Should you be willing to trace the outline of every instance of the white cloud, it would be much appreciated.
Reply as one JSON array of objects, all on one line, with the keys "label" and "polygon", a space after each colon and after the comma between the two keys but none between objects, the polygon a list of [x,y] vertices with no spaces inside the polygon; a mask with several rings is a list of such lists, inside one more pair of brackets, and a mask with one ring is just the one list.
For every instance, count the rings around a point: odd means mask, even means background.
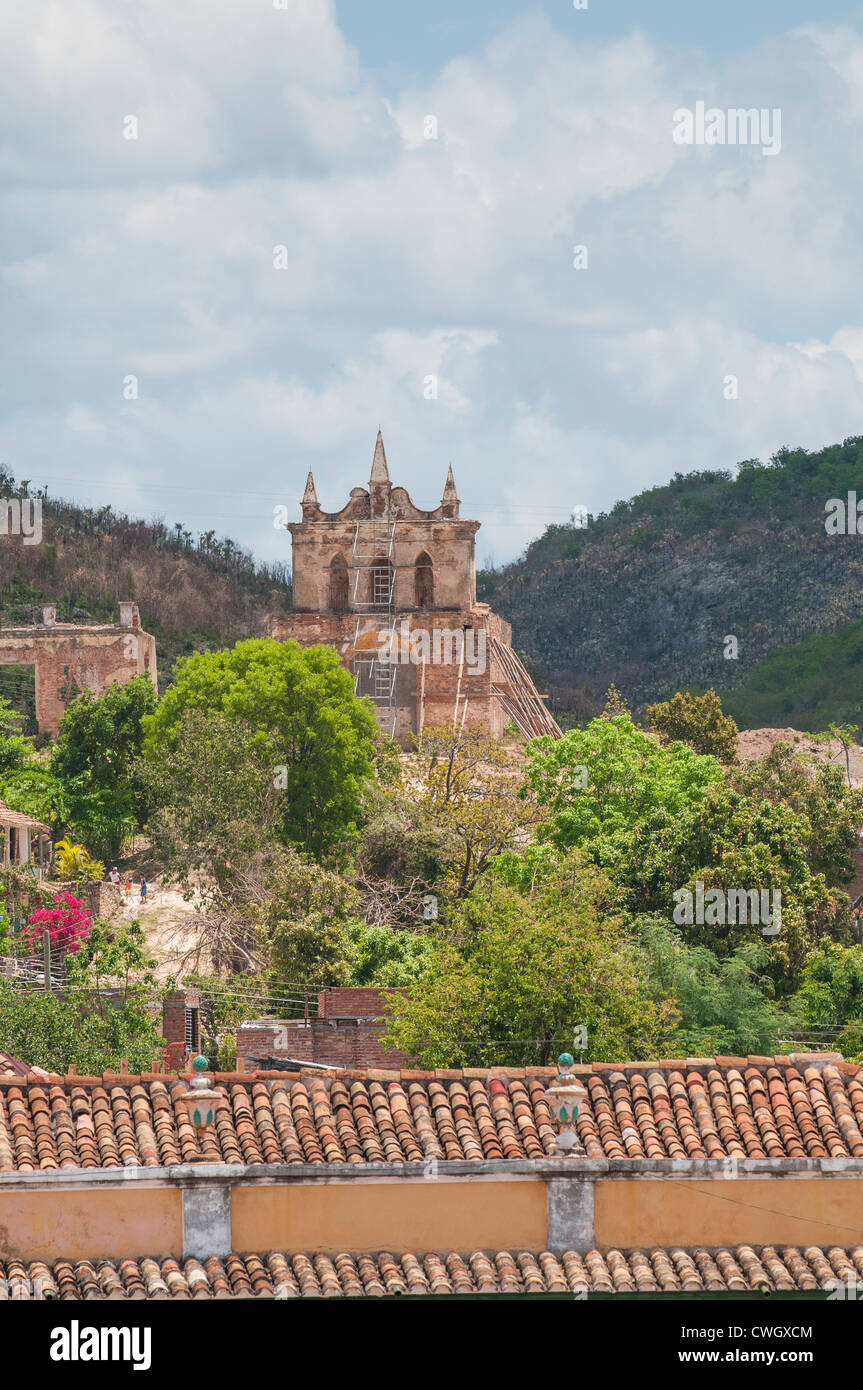
[{"label": "white cloud", "polygon": [[[193,529],[214,526],[273,556],[281,543],[265,522],[270,499],[297,503],[309,463],[330,506],[366,479],[376,427],[382,424],[394,477],[432,506],[452,460],[465,510],[487,522],[479,550],[503,559],[579,502],[595,511],[680,469],[724,466],[785,443],[818,446],[858,430],[863,379],[863,200],[847,163],[863,137],[863,38],[853,30],[804,29],[719,66],[655,45],[643,34],[599,45],[564,36],[536,17],[511,26],[480,53],[449,63],[427,87],[384,101],[338,30],[331,2],[296,0],[284,11],[221,0],[83,0],[73,9],[50,0],[17,11],[0,55],[0,164],[8,190],[0,203],[0,287],[7,303],[0,369],[9,393],[1,454],[10,467],[86,496],[86,479],[118,504],[185,517]],[[674,108],[701,99],[723,106],[782,106],[783,151],[768,161],[754,148],[675,147],[671,137]],[[130,371],[140,377],[140,400],[124,403],[121,383]],[[139,114],[139,141],[122,140],[122,116]],[[589,247],[589,270],[573,269],[574,245]],[[726,374],[739,377],[739,400],[723,398]],[[288,247],[288,269],[274,267],[274,246]],[[438,378],[437,400],[423,394],[428,377]],[[438,139],[425,139],[427,116],[436,118]]]}]

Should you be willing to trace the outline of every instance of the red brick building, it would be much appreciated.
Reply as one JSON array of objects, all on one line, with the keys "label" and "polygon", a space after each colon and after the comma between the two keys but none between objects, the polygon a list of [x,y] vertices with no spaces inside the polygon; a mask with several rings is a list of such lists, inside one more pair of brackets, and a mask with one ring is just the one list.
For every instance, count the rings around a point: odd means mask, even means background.
[{"label": "red brick building", "polygon": [[320,992],[317,998],[317,1014],[311,1013],[307,1018],[282,1021],[266,1018],[245,1022],[236,1030],[237,1070],[253,1071],[271,1062],[294,1061],[336,1068],[400,1067],[408,1061],[406,1055],[385,1046],[382,1039],[387,1029],[387,996],[390,991],[370,987],[340,988],[333,987]]}]

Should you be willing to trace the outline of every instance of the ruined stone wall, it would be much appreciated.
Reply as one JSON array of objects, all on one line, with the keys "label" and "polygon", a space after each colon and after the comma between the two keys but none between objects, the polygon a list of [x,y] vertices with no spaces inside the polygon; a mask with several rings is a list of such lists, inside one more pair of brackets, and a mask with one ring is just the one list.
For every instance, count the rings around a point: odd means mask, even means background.
[{"label": "ruined stone wall", "polygon": [[136,604],[122,604],[122,624],[83,626],[55,623],[52,609],[46,609],[46,622],[42,625],[0,629],[0,664],[32,665],[35,669],[36,717],[39,729],[56,735],[60,720],[75,694],[87,690],[100,694],[114,681],[124,684],[135,675],[146,673],[157,686],[156,638],[142,630]]}]

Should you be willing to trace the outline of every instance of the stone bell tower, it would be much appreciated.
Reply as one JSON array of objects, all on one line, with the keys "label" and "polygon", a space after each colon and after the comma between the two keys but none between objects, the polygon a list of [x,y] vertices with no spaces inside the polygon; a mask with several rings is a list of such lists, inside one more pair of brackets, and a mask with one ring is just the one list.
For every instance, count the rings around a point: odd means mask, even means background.
[{"label": "stone bell tower", "polygon": [[[511,647],[511,628],[485,605],[476,603],[475,538],[480,523],[460,517],[460,502],[450,466],[439,505],[426,511],[416,506],[406,489],[392,484],[380,430],[375,443],[368,488],[355,487],[341,511],[325,512],[320,505],[314,479],[309,471],[302,499],[302,521],[289,523],[293,550],[293,614],[275,625],[273,635],[307,644],[324,643],[336,646],[343,664],[354,672],[356,692],[372,700],[383,730],[407,746],[432,723],[478,724],[497,736],[512,721],[527,734],[558,731]],[[518,697],[530,694],[531,714],[519,710]],[[528,684],[522,693],[515,688],[522,679]]]}]

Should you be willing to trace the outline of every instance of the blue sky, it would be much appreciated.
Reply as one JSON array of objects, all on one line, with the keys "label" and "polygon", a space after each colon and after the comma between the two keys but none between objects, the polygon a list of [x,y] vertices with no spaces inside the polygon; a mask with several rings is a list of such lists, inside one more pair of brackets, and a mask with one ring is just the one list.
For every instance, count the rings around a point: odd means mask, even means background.
[{"label": "blue sky", "polygon": [[428,79],[449,61],[480,49],[508,24],[529,13],[544,16],[562,36],[596,40],[619,38],[641,28],[657,41],[678,47],[694,46],[714,55],[725,55],[749,48],[768,38],[817,19],[820,24],[859,23],[863,7],[852,0],[756,0],[608,0],[588,0],[587,9],[574,11],[573,0],[435,0],[429,4],[410,4],[400,0],[337,0],[336,10],[341,30],[356,48],[366,69],[375,72],[385,87],[392,83],[396,87]]},{"label": "blue sky", "polygon": [[[0,54],[0,461],[57,493],[232,536],[265,559],[288,558],[288,537],[272,524],[276,506],[297,513],[307,470],[313,467],[322,504],[335,511],[368,476],[376,431],[382,426],[392,474],[424,508],[436,505],[452,462],[465,513],[482,521],[477,556],[503,563],[578,505],[596,512],[681,470],[724,467],[788,444],[814,448],[861,431],[863,416],[863,12],[841,0],[714,4],[591,0],[587,12],[560,1],[414,5],[385,0],[294,0],[283,10],[262,0],[49,0],[14,12]],[[779,143],[677,144],[674,113],[702,102],[723,111],[743,106],[781,115]]]}]

